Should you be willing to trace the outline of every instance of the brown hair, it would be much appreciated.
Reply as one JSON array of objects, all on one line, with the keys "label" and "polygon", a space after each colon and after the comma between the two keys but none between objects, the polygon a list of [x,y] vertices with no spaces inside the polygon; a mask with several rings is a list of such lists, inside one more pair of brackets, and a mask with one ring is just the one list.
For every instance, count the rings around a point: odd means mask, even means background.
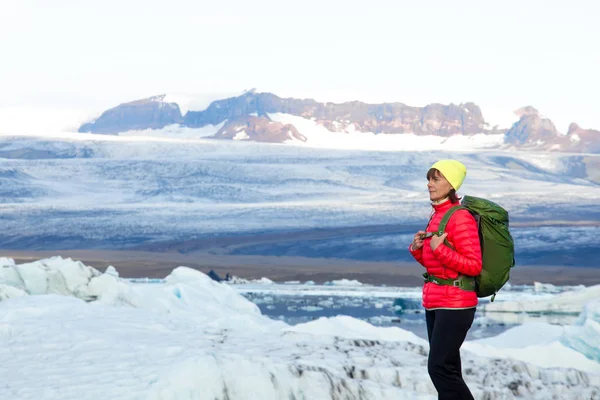
[{"label": "brown hair", "polygon": [[[434,176],[443,176],[443,175],[439,170],[435,168],[431,168],[427,173],[427,181],[431,180]],[[453,187],[449,192],[448,195],[449,198],[452,203],[457,203],[460,201],[460,197],[457,196],[456,191]]]}]

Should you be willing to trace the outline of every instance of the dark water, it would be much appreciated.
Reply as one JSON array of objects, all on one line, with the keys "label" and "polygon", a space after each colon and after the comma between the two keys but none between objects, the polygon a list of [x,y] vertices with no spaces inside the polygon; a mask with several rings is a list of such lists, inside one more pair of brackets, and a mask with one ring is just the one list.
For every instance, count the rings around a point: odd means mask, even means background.
[{"label": "dark water", "polygon": [[[364,296],[278,295],[259,293],[245,293],[245,297],[257,304],[263,314],[273,319],[281,320],[291,325],[309,322],[322,317],[348,316],[369,322],[375,326],[387,327],[394,326],[410,331],[422,338],[427,339],[427,335],[424,310],[420,303],[420,299],[416,300],[412,298],[380,298]],[[476,313],[474,322],[467,336],[467,340],[480,339],[500,334],[508,329],[530,321],[538,321],[561,325],[572,324],[577,316],[565,315],[506,315],[485,313],[478,309]]]}]

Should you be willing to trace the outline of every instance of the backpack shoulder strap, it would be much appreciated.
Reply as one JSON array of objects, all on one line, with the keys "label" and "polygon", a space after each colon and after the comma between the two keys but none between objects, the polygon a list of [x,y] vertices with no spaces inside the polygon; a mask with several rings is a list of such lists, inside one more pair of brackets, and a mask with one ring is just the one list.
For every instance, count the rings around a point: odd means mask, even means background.
[{"label": "backpack shoulder strap", "polygon": [[[455,212],[460,210],[463,209],[468,209],[462,205],[458,205],[451,208],[446,212],[441,221],[438,227],[438,230],[437,235],[440,236],[444,233],[447,225],[450,219]],[[444,244],[454,250],[454,247],[450,245],[450,244],[447,239],[444,242]]]},{"label": "backpack shoulder strap", "polygon": [[445,231],[447,225],[450,219],[455,212],[462,209],[468,209],[462,205],[458,205],[451,208],[446,212],[441,221],[438,227],[438,231],[437,234],[441,236]]}]

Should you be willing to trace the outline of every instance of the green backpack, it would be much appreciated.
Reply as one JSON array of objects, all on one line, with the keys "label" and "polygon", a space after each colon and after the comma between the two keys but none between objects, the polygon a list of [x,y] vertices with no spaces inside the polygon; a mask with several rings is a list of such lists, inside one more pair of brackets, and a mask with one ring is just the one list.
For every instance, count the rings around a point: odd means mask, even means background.
[{"label": "green backpack", "polygon": [[[508,212],[497,204],[489,200],[470,196],[464,196],[459,206],[453,207],[447,211],[440,223],[437,234],[442,235],[450,219],[455,212],[461,209],[466,209],[473,215],[478,224],[482,255],[482,271],[475,279],[475,290],[478,297],[486,297],[492,295],[492,302],[497,292],[501,289],[508,280],[511,268],[515,265],[514,252],[514,243],[509,230],[509,219]],[[444,243],[451,247],[447,241]]]}]

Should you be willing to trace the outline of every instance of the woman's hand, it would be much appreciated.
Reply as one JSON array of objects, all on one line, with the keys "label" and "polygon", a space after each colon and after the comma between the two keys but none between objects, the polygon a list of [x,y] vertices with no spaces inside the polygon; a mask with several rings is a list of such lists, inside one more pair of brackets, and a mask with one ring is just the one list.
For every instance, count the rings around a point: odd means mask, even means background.
[{"label": "woman's hand", "polygon": [[424,241],[422,238],[424,236],[426,232],[424,231],[418,231],[415,235],[411,246],[413,251],[415,251],[423,247]]},{"label": "woman's hand", "polygon": [[448,233],[446,232],[440,236],[435,235],[431,237],[430,245],[433,251],[435,251],[438,246],[443,243],[448,235]]}]

